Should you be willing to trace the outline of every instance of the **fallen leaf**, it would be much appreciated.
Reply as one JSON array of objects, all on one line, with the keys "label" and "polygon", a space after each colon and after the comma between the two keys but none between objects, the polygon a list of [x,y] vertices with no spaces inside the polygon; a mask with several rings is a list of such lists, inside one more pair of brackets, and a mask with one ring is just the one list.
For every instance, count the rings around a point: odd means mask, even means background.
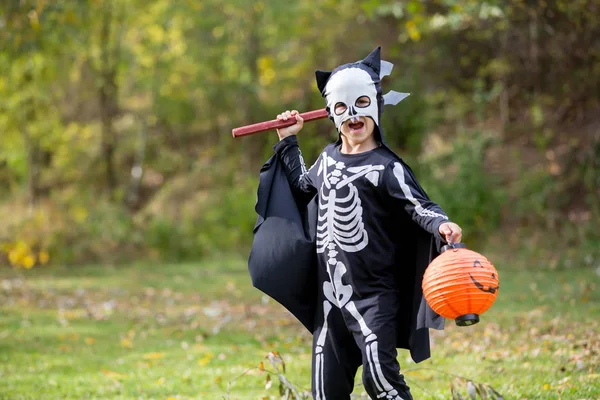
[{"label": "fallen leaf", "polygon": [[213,357],[214,356],[210,353],[206,353],[204,357],[198,361],[198,364],[202,366],[203,366],[209,363]]},{"label": "fallen leaf", "polygon": [[156,352],[152,353],[148,353],[144,354],[143,358],[147,360],[151,360],[160,359],[164,357],[164,353]]},{"label": "fallen leaf", "polygon": [[600,374],[588,374],[590,375],[585,375],[580,377],[580,380],[595,379],[600,379]]},{"label": "fallen leaf", "polygon": [[102,369],[101,372],[108,377],[116,379],[122,379],[127,378],[127,376],[126,374],[122,374],[108,370]]}]

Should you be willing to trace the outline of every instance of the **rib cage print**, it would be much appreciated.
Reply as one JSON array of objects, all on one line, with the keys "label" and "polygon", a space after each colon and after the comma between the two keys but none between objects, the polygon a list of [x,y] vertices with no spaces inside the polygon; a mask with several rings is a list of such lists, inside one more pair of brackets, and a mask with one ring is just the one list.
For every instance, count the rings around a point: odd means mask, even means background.
[{"label": "rib cage print", "polygon": [[[345,164],[337,161],[323,153],[318,172],[323,178],[323,184],[320,191],[319,204],[319,213],[317,229],[317,253],[324,253],[328,247],[331,251],[335,251],[336,246],[347,252],[356,252],[365,248],[368,243],[368,234],[364,227],[362,219],[363,210],[357,187],[351,183],[361,177],[365,176],[376,186],[378,182],[378,172],[384,169],[384,165],[369,165],[358,167],[345,168]],[[338,197],[341,190],[348,186],[348,194],[343,197]],[[353,174],[348,176],[344,171]]]}]

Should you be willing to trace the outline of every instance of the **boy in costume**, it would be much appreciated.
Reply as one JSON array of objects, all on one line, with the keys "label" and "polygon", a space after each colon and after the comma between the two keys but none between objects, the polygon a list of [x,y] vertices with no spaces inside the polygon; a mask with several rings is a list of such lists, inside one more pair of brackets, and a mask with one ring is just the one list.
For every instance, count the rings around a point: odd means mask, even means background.
[{"label": "boy in costume", "polygon": [[262,169],[256,208],[258,216],[249,266],[254,285],[278,301],[294,314],[313,335],[312,393],[315,400],[349,400],[358,366],[363,365],[364,388],[372,399],[408,400],[413,398],[397,363],[397,348],[408,348],[415,363],[422,361],[430,356],[428,328],[443,329],[443,319],[429,308],[422,296],[421,283],[425,268],[438,253],[442,242],[460,242],[461,228],[450,221],[442,209],[430,200],[407,165],[384,143],[380,121],[384,104],[396,104],[408,95],[392,91],[383,96],[379,80],[391,72],[392,64],[381,60],[379,47],[363,60],[339,66],[331,72],[316,71],[317,84],[327,104],[327,110],[339,133],[338,141],[327,146],[310,169],[305,168],[296,135],[304,124],[297,111],[281,113],[277,119],[296,119],[296,125],[278,130],[280,141],[274,146],[275,154]]}]

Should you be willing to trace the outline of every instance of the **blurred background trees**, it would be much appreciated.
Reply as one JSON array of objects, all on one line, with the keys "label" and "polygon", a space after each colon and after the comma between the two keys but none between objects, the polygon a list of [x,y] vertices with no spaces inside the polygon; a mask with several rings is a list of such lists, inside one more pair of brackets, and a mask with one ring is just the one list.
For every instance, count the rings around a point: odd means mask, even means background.
[{"label": "blurred background trees", "polygon": [[[472,247],[495,246],[534,258],[547,266],[600,265],[600,10],[600,1],[447,0],[407,1],[361,0],[299,0],[295,2],[224,0],[5,0],[0,9],[0,263],[28,268],[48,263],[126,262],[136,260],[189,260],[231,251],[246,255],[251,242],[258,171],[277,139],[274,132],[233,140],[230,131],[234,127],[273,118],[284,109],[310,110],[325,106],[314,82],[314,69],[331,69],[342,63],[359,60],[380,44],[384,58],[396,64],[392,75],[384,80],[384,89],[412,92],[409,98],[383,114],[387,142],[412,165],[426,190],[465,230],[465,241]],[[307,161],[311,163],[325,144],[337,138],[334,125],[325,120],[305,125],[300,142]]]}]

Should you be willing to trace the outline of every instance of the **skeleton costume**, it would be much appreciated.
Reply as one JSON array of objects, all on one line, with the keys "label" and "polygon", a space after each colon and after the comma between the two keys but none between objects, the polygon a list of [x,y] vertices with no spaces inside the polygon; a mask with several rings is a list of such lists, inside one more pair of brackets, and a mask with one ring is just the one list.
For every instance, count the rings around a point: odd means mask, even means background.
[{"label": "skeleton costume", "polygon": [[[326,101],[329,115],[339,132],[344,121],[362,116],[374,119],[376,140],[382,144],[373,150],[356,154],[345,154],[340,151],[341,140],[327,146],[310,169],[306,169],[295,134],[275,144],[275,154],[262,168],[256,208],[258,216],[249,264],[253,284],[279,302],[295,315],[313,335],[313,359],[312,388],[314,400],[349,400],[358,366],[363,365],[363,384],[372,399],[408,400],[412,398],[397,361],[397,348],[409,349],[415,363],[430,357],[428,328],[443,329],[444,319],[431,310],[422,296],[421,283],[425,268],[437,254],[442,240],[437,228],[449,219],[440,207],[429,199],[410,169],[383,141],[380,119],[384,104],[396,104],[408,95],[392,91],[383,96],[379,80],[391,72],[392,64],[381,60],[379,46],[364,60],[340,66],[331,72],[316,71],[317,84]],[[337,114],[335,105],[341,103],[345,106],[344,111]],[[368,96],[369,103],[356,101]]]}]

